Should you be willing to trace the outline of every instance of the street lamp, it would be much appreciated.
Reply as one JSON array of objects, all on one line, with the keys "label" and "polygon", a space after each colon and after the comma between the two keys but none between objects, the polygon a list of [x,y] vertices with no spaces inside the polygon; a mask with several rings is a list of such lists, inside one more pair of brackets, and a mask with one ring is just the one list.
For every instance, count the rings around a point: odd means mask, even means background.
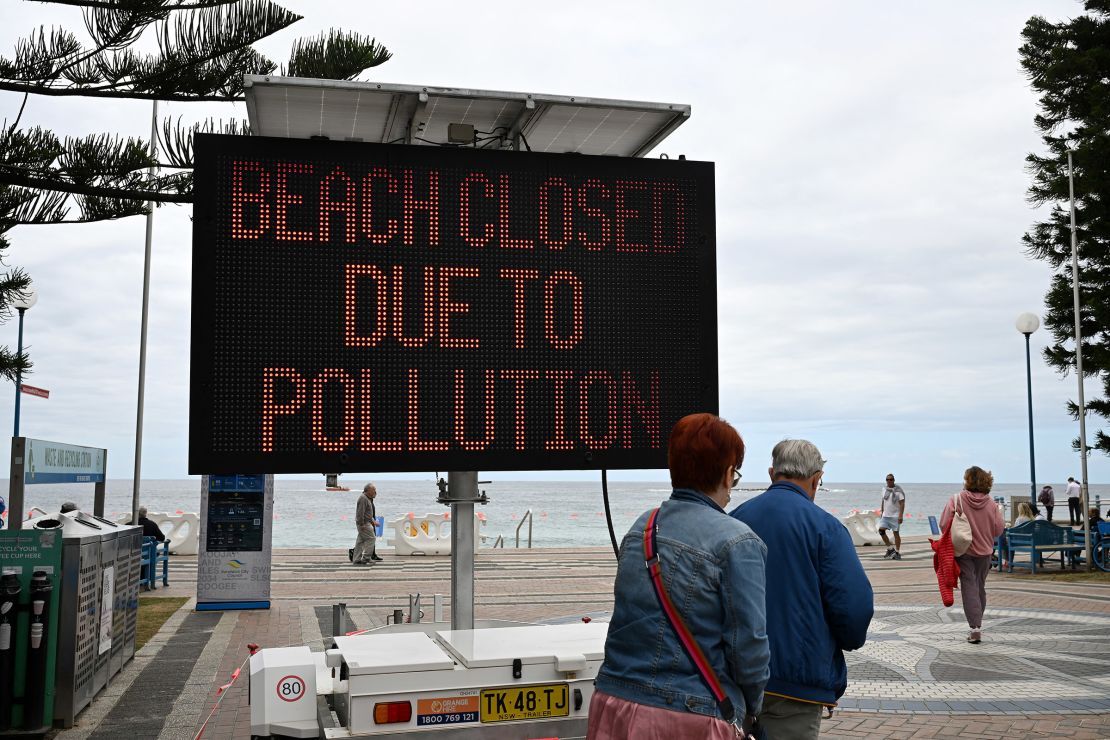
[{"label": "street lamp", "polygon": [[1037,505],[1035,474],[1033,415],[1031,383],[1030,336],[1039,328],[1040,322],[1038,316],[1032,313],[1027,312],[1019,315],[1015,323],[1017,330],[1025,336],[1027,379],[1028,418],[1029,432],[1029,452],[1031,484],[1031,500],[1033,507]]},{"label": "street lamp", "polygon": [[[25,312],[34,306],[37,301],[37,292],[28,286],[11,304],[17,309],[19,316],[17,353],[22,356],[23,344],[23,328]],[[17,370],[17,374],[15,386],[14,437],[19,437],[19,432],[21,390],[21,370]]]}]

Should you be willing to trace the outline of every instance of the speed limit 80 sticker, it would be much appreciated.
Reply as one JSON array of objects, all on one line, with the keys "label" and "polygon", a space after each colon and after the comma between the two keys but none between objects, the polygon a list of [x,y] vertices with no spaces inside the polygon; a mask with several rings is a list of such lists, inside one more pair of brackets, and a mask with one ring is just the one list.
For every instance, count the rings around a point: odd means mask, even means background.
[{"label": "speed limit 80 sticker", "polygon": [[276,687],[276,692],[279,699],[288,702],[294,702],[302,698],[305,693],[305,683],[304,679],[296,675],[288,675],[278,680]]}]

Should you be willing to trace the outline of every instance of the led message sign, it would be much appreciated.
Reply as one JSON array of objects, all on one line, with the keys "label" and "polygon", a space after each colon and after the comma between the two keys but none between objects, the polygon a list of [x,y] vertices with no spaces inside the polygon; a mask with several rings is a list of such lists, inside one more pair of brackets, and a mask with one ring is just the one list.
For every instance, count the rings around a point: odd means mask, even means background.
[{"label": "led message sign", "polygon": [[666,467],[666,440],[673,423],[686,413],[718,410],[713,163],[228,136],[203,135],[196,138],[189,473],[569,469]]}]

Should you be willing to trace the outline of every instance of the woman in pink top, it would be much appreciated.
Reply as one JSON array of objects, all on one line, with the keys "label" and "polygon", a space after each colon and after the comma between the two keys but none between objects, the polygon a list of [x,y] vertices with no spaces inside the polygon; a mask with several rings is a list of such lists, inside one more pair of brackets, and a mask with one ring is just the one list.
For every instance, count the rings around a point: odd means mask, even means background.
[{"label": "woman in pink top", "polygon": [[970,630],[967,641],[973,644],[980,644],[982,631],[982,619],[986,604],[985,581],[990,567],[991,557],[996,539],[1004,530],[1004,523],[1000,507],[989,496],[993,483],[993,474],[974,465],[964,472],[964,490],[948,501],[941,515],[940,524],[942,531],[949,525],[953,516],[954,500],[971,525],[973,537],[968,550],[956,559],[960,569],[960,591],[965,614]]}]

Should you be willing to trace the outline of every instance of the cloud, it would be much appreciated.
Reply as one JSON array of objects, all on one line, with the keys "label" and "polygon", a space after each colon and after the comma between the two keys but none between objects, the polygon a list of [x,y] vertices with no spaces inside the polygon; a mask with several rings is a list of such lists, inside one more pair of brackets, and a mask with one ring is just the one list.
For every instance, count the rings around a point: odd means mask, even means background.
[{"label": "cloud", "polygon": [[[395,59],[365,75],[374,80],[690,103],[694,114],[659,150],[716,162],[721,411],[744,429],[751,449],[768,447],[783,436],[811,434],[840,458],[839,479],[867,480],[896,462],[905,481],[956,478],[970,453],[994,468],[1001,481],[1025,479],[1024,342],[1011,323],[1022,310],[1040,311],[1050,273],[1020,252],[1020,236],[1038,215],[1026,205],[1023,156],[1040,147],[1032,123],[1036,104],[1017,63],[1020,27],[1035,12],[1058,18],[1082,12],[1072,0],[916,4],[687,2],[573,2],[505,8],[430,2],[419,7],[329,1],[288,3],[306,20],[262,44],[279,61],[293,38],[337,26],[374,35],[394,52]],[[52,389],[51,400],[24,398],[22,431],[28,435],[108,447],[111,476],[129,476],[132,470],[144,224],[140,218],[112,224],[16,229],[8,261],[32,272],[41,301],[27,316],[27,336],[37,368],[28,381]],[[186,468],[191,228],[186,208],[167,207],[156,213],[143,469],[151,477],[181,477]],[[146,137],[150,104],[31,97],[23,121],[75,135],[105,131]],[[1059,471],[1077,467],[1069,444],[1076,428],[1063,409],[1076,384],[1045,369],[1037,354],[1048,338],[1043,331],[1033,336],[1035,413],[1041,464]],[[0,31],[0,49],[9,54],[16,37],[43,22],[81,28],[76,10],[16,3]],[[163,115],[245,117],[244,106],[176,104],[162,107]],[[14,117],[21,96],[0,94],[0,116]],[[1092,479],[1107,478],[1110,464],[1092,459]],[[0,404],[0,418],[11,414],[11,398]],[[2,330],[14,345],[14,323]]]}]

